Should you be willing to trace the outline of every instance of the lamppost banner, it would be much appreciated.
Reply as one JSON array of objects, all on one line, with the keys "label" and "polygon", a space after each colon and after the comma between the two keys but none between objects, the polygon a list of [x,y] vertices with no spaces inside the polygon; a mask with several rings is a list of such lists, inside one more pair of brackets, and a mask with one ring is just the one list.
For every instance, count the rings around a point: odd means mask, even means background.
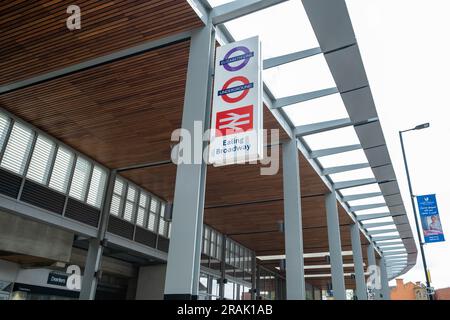
[{"label": "lamppost banner", "polygon": [[430,195],[422,195],[416,197],[418,205],[422,226],[425,242],[428,243],[445,241],[442,227],[439,215],[435,193]]},{"label": "lamppost banner", "polygon": [[210,151],[209,161],[215,165],[225,165],[253,161],[261,159],[263,150],[262,127],[262,69],[261,46],[258,36],[218,47],[216,51],[213,100],[211,124]]}]

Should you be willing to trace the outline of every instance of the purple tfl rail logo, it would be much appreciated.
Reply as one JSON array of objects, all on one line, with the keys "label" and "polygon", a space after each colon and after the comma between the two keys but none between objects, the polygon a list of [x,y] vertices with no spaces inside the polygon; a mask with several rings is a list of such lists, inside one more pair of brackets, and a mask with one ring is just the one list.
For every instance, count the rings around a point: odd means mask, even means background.
[{"label": "purple tfl rail logo", "polygon": [[[221,65],[228,71],[232,72],[240,70],[246,66],[250,60],[250,58],[254,56],[254,52],[251,52],[247,47],[243,46],[237,46],[229,51],[224,57],[224,59],[220,61],[220,65]],[[230,63],[236,62],[238,61],[242,61],[241,63],[236,66],[231,66]],[[239,51],[243,53],[243,54],[231,57],[232,54]]]}]

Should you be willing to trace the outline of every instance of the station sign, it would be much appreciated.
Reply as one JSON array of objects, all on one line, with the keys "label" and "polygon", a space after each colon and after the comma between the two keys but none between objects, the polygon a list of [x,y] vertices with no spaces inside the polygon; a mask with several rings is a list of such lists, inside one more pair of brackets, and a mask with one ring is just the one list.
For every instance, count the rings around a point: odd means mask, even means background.
[{"label": "station sign", "polygon": [[430,195],[422,195],[416,197],[418,205],[422,226],[424,238],[426,243],[438,242],[445,241],[442,227],[439,215],[435,193]]},{"label": "station sign", "polygon": [[253,37],[248,39],[225,45],[217,48],[216,53],[214,81],[213,104],[212,108],[209,162],[217,166],[249,162],[262,159],[263,151],[263,137],[262,80],[262,68],[261,45],[258,37]]}]

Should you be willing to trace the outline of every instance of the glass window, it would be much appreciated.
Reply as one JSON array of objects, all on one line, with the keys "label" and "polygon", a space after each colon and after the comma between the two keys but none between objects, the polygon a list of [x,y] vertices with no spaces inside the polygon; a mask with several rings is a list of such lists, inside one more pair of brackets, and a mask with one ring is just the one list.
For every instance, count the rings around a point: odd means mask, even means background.
[{"label": "glass window", "polygon": [[149,198],[148,195],[141,191],[140,194],[139,201],[139,205],[137,215],[136,223],[140,226],[144,226],[146,213],[148,209]]},{"label": "glass window", "polygon": [[120,207],[121,199],[119,195],[113,194],[111,204],[110,212],[112,215],[119,216],[120,211]]},{"label": "glass window", "polygon": [[136,206],[136,199],[137,191],[136,187],[129,185],[128,188],[126,200],[123,217],[126,220],[132,222],[134,218],[134,213]]},{"label": "glass window", "polygon": [[5,142],[6,137],[11,121],[6,115],[0,113],[0,150],[3,149],[3,146]]},{"label": "glass window", "polygon": [[81,157],[78,157],[76,162],[75,169],[71,185],[69,195],[77,200],[84,201],[85,196],[91,169],[92,165],[89,161]]},{"label": "glass window", "polygon": [[87,203],[100,209],[102,202],[106,183],[107,175],[106,171],[98,166],[94,166],[89,190],[87,199]]},{"label": "glass window", "polygon": [[157,219],[157,202],[153,197],[151,200],[150,206],[148,223],[147,228],[152,231],[155,232],[156,232]]},{"label": "glass window", "polygon": [[160,209],[159,229],[158,231],[160,235],[165,236],[167,236],[167,223],[164,219],[165,205],[166,204],[162,203],[159,205],[161,206]]},{"label": "glass window", "polygon": [[63,147],[59,147],[57,152],[55,161],[51,175],[50,181],[49,183],[49,187],[54,189],[60,192],[65,193],[67,192],[67,188],[69,181],[74,159],[74,154],[67,149]]},{"label": "glass window", "polygon": [[12,131],[5,150],[1,164],[1,166],[12,171],[13,172],[22,175],[24,171],[32,144],[34,135],[32,130],[19,123],[16,122],[13,127]]},{"label": "glass window", "polygon": [[55,148],[55,144],[49,139],[41,135],[39,135],[36,141],[29,167],[27,173],[27,178],[42,184],[46,184],[48,177],[52,160],[54,155]]}]

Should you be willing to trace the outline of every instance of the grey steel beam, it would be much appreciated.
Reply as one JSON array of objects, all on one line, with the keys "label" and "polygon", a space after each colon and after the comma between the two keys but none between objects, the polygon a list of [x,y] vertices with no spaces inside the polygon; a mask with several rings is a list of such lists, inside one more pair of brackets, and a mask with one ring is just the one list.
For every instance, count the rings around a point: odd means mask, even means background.
[{"label": "grey steel beam", "polygon": [[64,68],[26,79],[0,86],[0,95],[33,85],[78,72],[94,67],[109,63],[134,55],[141,53],[184,40],[190,39],[191,34],[190,30],[187,32],[183,32],[147,42],[142,44],[106,55]]},{"label": "grey steel beam", "polygon": [[[203,151],[200,147],[193,150],[192,159],[201,159],[201,163],[194,164],[180,163],[177,168],[173,208],[172,229],[168,258],[164,294],[165,299],[194,299],[193,292],[194,287],[193,282],[200,279],[194,279],[196,255],[201,248],[197,248],[197,243],[199,215],[203,215],[202,200],[204,196],[204,189],[202,185],[205,181],[202,176],[203,156]],[[213,32],[211,24],[193,32],[191,40],[182,121],[182,128],[189,131],[192,137],[191,145],[203,146],[202,136],[198,137],[193,134],[196,121],[205,122],[207,113],[208,89],[210,70],[209,62],[212,54],[211,45]]]},{"label": "grey steel beam", "polygon": [[388,246],[390,246],[399,244],[403,244],[403,241],[399,240],[400,241],[392,241],[388,243],[378,245],[381,247],[379,248],[382,248]]},{"label": "grey steel beam", "polygon": [[384,222],[374,223],[365,223],[363,224],[363,228],[367,229],[370,228],[379,227],[388,226],[392,226],[396,224],[392,221],[388,222]]},{"label": "grey steel beam", "polygon": [[[365,199],[375,197],[382,196],[384,195],[380,192],[375,192],[371,193],[367,193],[351,195],[342,197],[342,201],[347,202],[357,200]],[[370,164],[369,165],[370,167]]]},{"label": "grey steel beam", "polygon": [[[357,163],[359,164],[346,165],[333,167],[325,168],[322,171],[322,175],[326,175],[339,173],[344,172],[361,169],[370,167],[370,164],[368,163]],[[344,198],[343,201],[345,201]]]},{"label": "grey steel beam", "polygon": [[288,0],[236,0],[219,6],[213,7],[211,14],[212,23],[215,25],[224,23],[231,20],[250,14],[254,12],[262,10],[281,3]]},{"label": "grey steel beam", "polygon": [[350,188],[360,186],[377,183],[377,180],[374,178],[369,178],[365,179],[361,179],[348,181],[338,182],[334,184],[335,188],[335,189],[339,190],[340,189]]},{"label": "grey steel beam", "polygon": [[374,235],[382,234],[391,232],[395,232],[399,231],[395,228],[391,228],[389,229],[383,229],[368,231],[368,232],[371,236]]},{"label": "grey steel beam", "polygon": [[367,214],[357,215],[356,217],[358,221],[362,221],[381,218],[388,217],[392,216],[391,215],[390,212],[383,212],[385,213],[381,213]]},{"label": "grey steel beam", "polygon": [[297,126],[294,130],[294,134],[297,136],[304,136],[323,132],[336,129],[352,126],[353,122],[348,118],[343,118],[341,119],[331,120],[312,124]]},{"label": "grey steel beam", "polygon": [[393,235],[391,236],[376,236],[371,238],[375,241],[375,242],[389,240],[399,239],[399,236],[397,235]]},{"label": "grey steel beam", "polygon": [[402,255],[407,253],[406,249],[402,249],[404,250],[399,250],[387,252],[384,252],[383,256],[384,255],[386,257],[393,256],[397,256]]},{"label": "grey steel beam", "polygon": [[360,231],[357,223],[355,223],[350,226],[351,238],[351,242],[353,254],[354,267],[355,273],[356,291],[356,295],[359,300],[367,300],[367,289],[365,281],[364,269],[362,251],[361,243],[360,238]]},{"label": "grey steel beam", "polygon": [[282,144],[283,174],[284,210],[284,225],[286,264],[286,292],[288,300],[305,300],[304,260],[303,259],[303,245],[301,201],[300,174],[297,143],[297,139],[294,138]]},{"label": "grey steel beam", "polygon": [[388,206],[385,204],[387,203],[376,203],[374,204],[361,205],[355,206],[350,207],[350,210],[354,212],[354,211],[358,211],[372,209],[384,207]]},{"label": "grey steel beam", "polygon": [[104,194],[99,227],[97,236],[89,240],[89,245],[83,274],[79,299],[82,300],[94,300],[95,298],[99,275],[98,273],[101,268],[101,263],[103,251],[103,243],[105,239],[110,213],[110,208],[116,177],[116,171],[112,169],[109,173],[107,186]]},{"label": "grey steel beam", "polygon": [[337,300],[346,300],[346,294],[344,276],[340,230],[339,217],[337,207],[337,203],[335,191],[333,191],[325,195],[325,201],[327,221],[327,228],[330,257],[332,281],[333,296]]},{"label": "grey steel beam", "polygon": [[353,144],[355,145],[350,145],[338,147],[329,148],[318,150],[314,150],[310,152],[310,156],[311,158],[315,158],[332,155],[351,151],[362,149],[362,146],[359,144]]},{"label": "grey steel beam", "polygon": [[390,292],[387,274],[387,269],[385,261],[386,260],[382,257],[380,260],[381,283],[382,288],[381,291],[381,296],[383,300],[390,300]]},{"label": "grey steel beam", "polygon": [[318,48],[314,48],[300,51],[287,54],[263,60],[263,68],[264,70],[279,66],[285,64],[306,58],[319,54],[322,52],[319,46]]},{"label": "grey steel beam", "polygon": [[272,107],[276,109],[291,105],[326,96],[333,94],[335,94],[339,92],[337,88],[333,87],[334,88],[329,88],[310,92],[294,95],[276,99]]},{"label": "grey steel beam", "polygon": [[6,196],[0,195],[0,210],[19,215],[20,216],[52,226],[57,227],[81,235],[89,237],[95,237],[97,234],[97,228],[89,226],[85,224],[62,216],[51,212],[17,200]]}]

